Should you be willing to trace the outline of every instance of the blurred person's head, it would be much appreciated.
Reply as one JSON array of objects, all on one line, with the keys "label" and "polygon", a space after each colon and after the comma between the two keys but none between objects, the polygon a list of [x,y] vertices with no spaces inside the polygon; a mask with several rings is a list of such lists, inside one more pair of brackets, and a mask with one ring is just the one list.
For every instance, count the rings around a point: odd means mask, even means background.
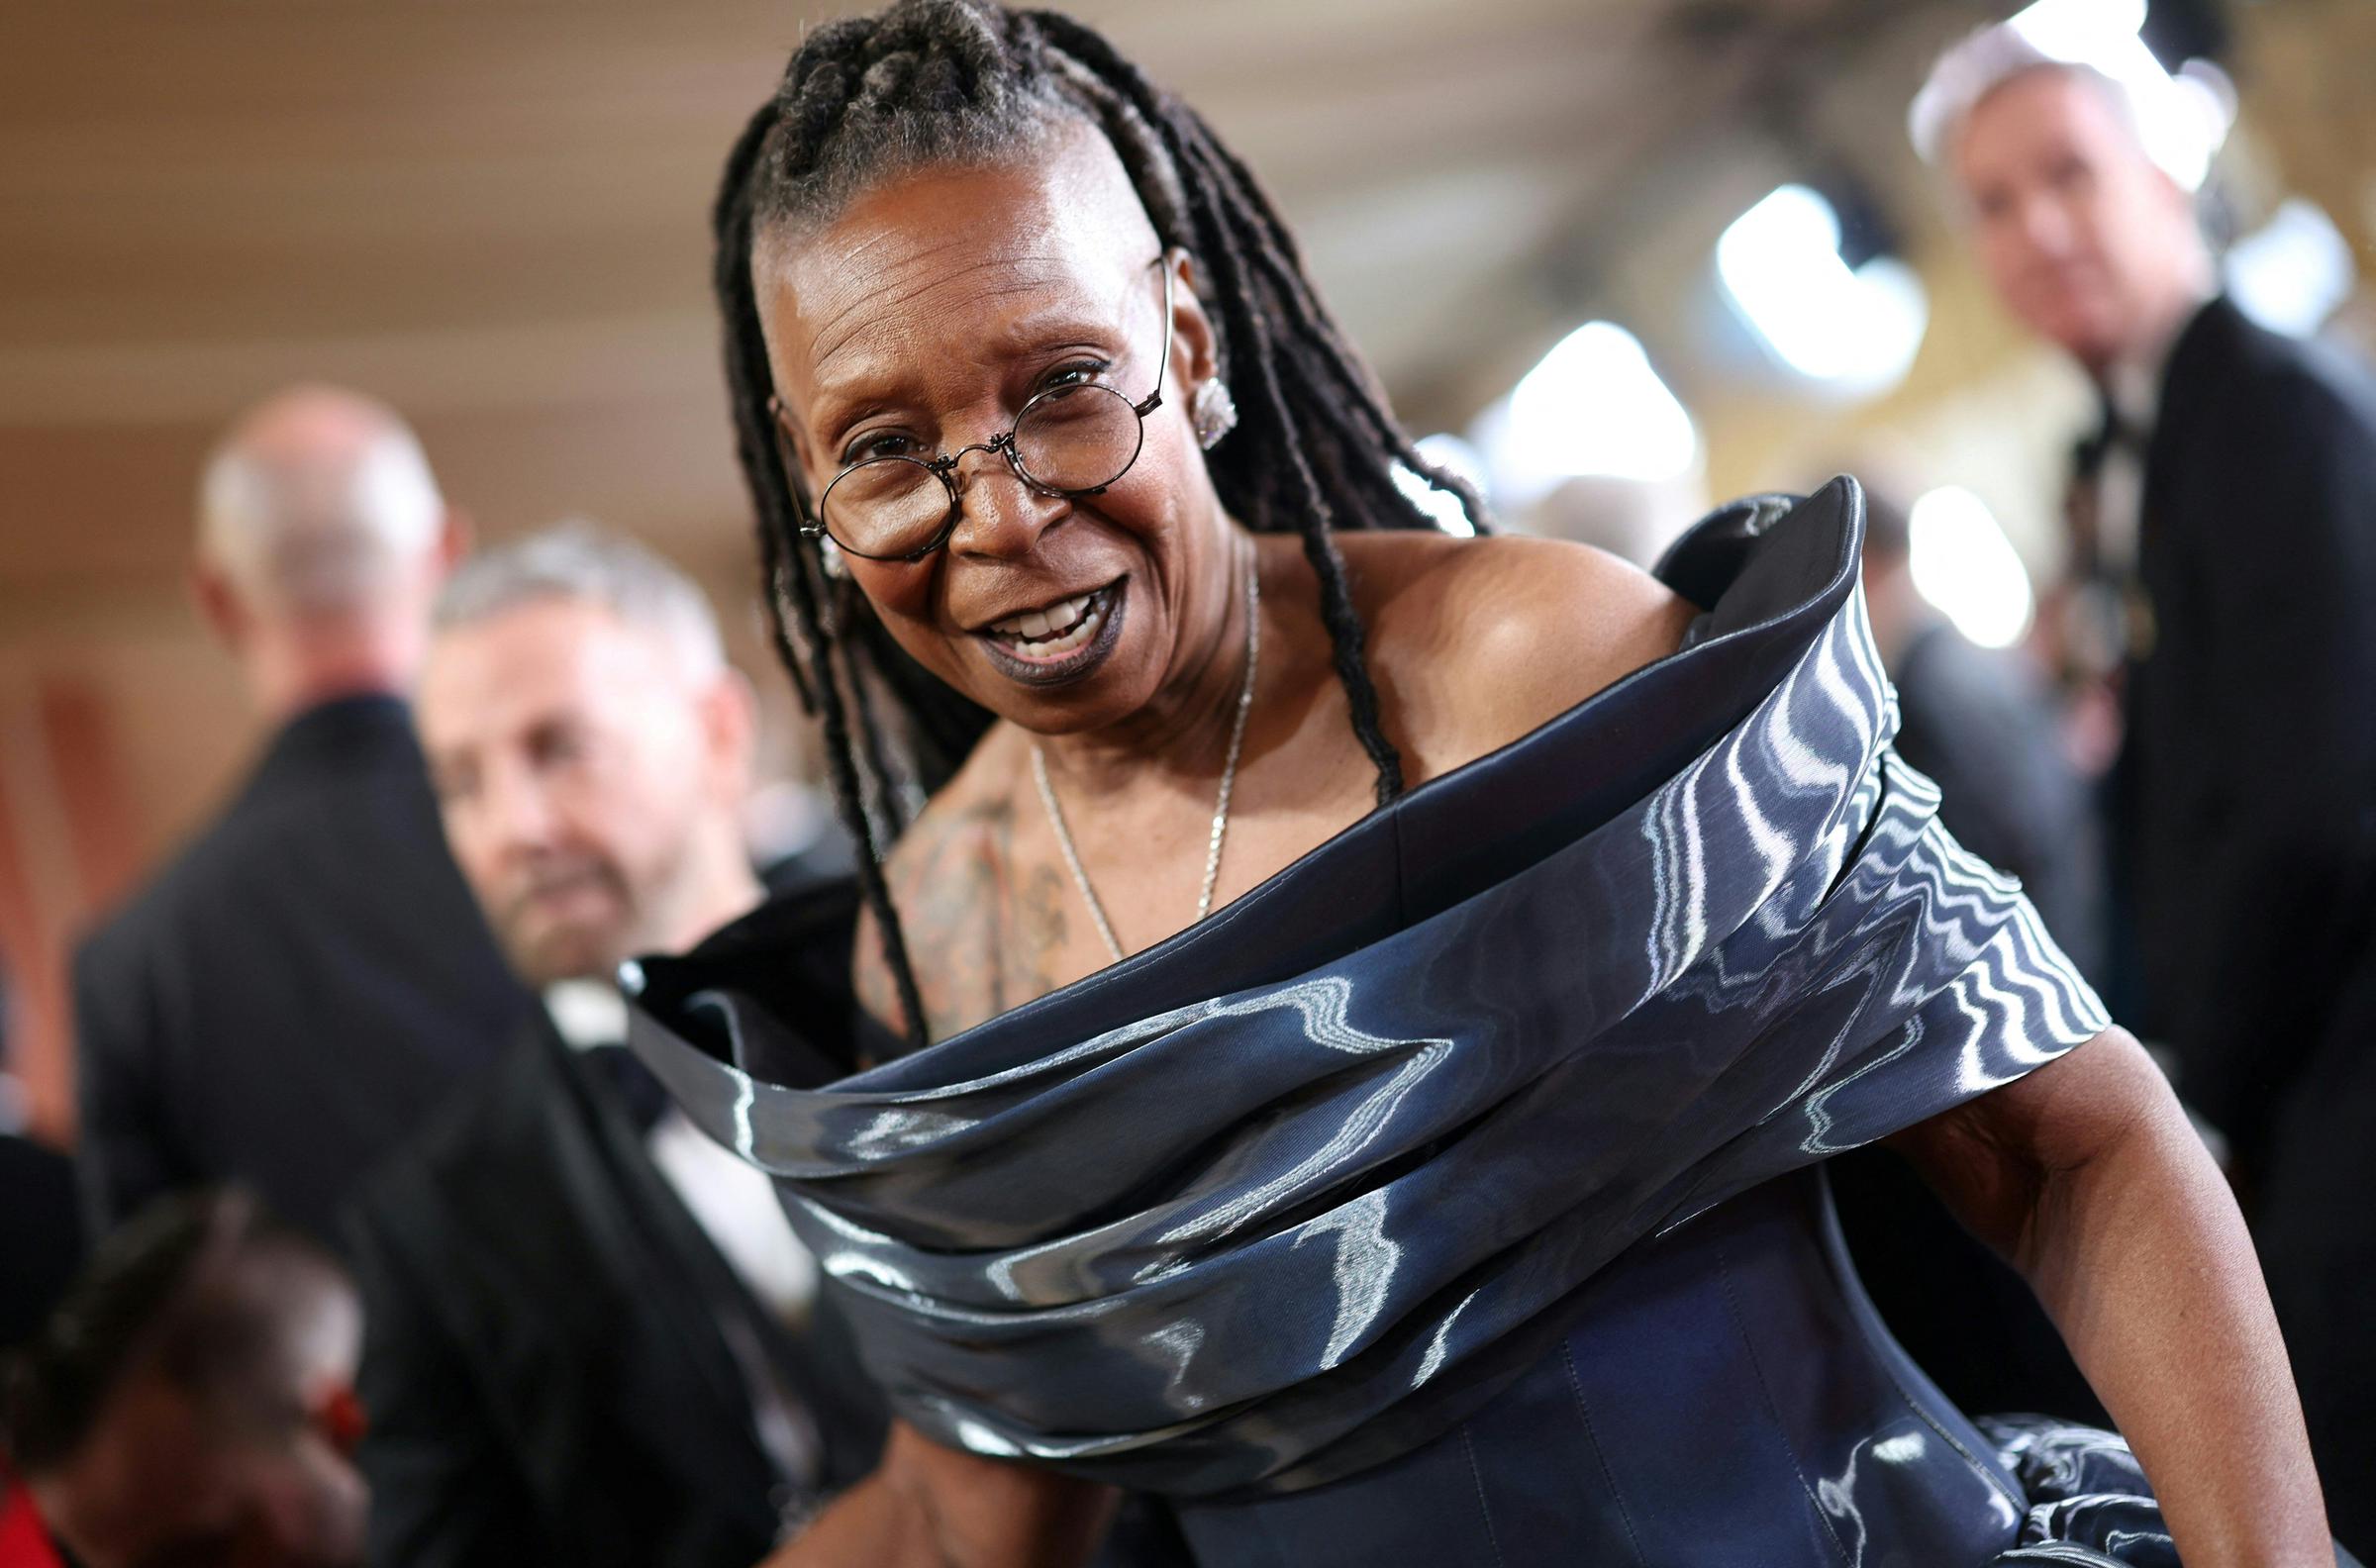
[{"label": "blurred person's head", "polygon": [[277,717],[341,695],[409,689],[417,673],[431,601],[463,545],[464,528],[444,502],[417,439],[395,412],[373,399],[331,387],[303,386],[280,392],[240,416],[209,457],[201,480],[195,589],[201,612],[219,638],[238,656],[256,704]]},{"label": "blurred person's head", "polygon": [[1866,528],[1861,564],[1861,582],[1868,622],[1885,667],[1894,671],[1899,658],[1918,631],[1938,617],[1914,584],[1911,568],[1911,511],[1901,497],[1915,492],[1884,477],[1876,483],[1868,465],[1863,465]]},{"label": "blurred person's head", "polygon": [[640,544],[572,524],[483,552],[458,569],[438,603],[417,714],[452,851],[519,974],[534,985],[608,974],[635,953],[683,947],[744,911],[759,894],[742,838],[740,811],[749,787],[754,719],[749,687],[725,660],[714,616],[699,588]]},{"label": "blurred person's head", "polygon": [[2155,352],[2213,289],[2214,266],[2191,193],[2150,155],[2136,103],[2121,83],[2091,66],[2054,61],[2010,25],[1981,29],[1942,55],[1915,108],[1917,142],[1951,180],[1968,217],[1977,255],[1995,290],[2018,319],[2099,375],[2123,358]]},{"label": "blurred person's head", "polygon": [[366,1488],[350,1457],[360,1424],[351,1394],[360,1341],[360,1302],[342,1269],[310,1241],[264,1217],[248,1194],[211,1192],[161,1200],[104,1241],[42,1332],[11,1360],[0,1423],[9,1466],[27,1486],[49,1531],[85,1568],[339,1568],[361,1562]]}]

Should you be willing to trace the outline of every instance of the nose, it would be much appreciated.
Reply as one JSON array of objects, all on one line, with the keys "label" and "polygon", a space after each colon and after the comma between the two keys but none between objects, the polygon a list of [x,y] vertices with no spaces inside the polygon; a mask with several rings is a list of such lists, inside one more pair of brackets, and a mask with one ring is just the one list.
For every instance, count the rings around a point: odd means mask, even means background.
[{"label": "nose", "polygon": [[487,767],[481,783],[479,806],[481,832],[490,848],[501,856],[541,848],[550,836],[551,815],[531,767],[508,759]]},{"label": "nose", "polygon": [[947,544],[951,551],[979,557],[1009,558],[1026,553],[1069,504],[1065,498],[1047,495],[1026,482],[1009,461],[1004,451],[979,444],[961,449],[947,476],[956,494],[960,517]]},{"label": "nose", "polygon": [[2024,199],[2017,216],[2017,226],[2023,241],[2033,252],[2048,256],[2058,256],[2069,247],[2071,225],[2061,203],[2040,193]]}]

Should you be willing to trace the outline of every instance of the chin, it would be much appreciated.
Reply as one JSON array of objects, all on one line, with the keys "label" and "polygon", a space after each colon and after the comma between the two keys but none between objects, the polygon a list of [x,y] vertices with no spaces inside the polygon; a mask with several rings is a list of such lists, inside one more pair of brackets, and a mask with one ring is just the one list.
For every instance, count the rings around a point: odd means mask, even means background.
[{"label": "chin", "polygon": [[618,965],[610,956],[617,946],[607,933],[575,930],[549,932],[520,945],[515,965],[525,982],[539,989],[572,979],[609,979]]},{"label": "chin", "polygon": [[2082,301],[2057,300],[2030,313],[2029,318],[2033,331],[2080,361],[2093,365],[2118,357],[2124,346],[2118,320],[2112,312]]}]

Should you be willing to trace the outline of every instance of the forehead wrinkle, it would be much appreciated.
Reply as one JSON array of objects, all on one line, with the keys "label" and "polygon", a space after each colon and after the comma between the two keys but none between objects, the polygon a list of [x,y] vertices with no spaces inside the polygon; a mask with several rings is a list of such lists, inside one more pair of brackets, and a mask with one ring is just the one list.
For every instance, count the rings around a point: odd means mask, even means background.
[{"label": "forehead wrinkle", "polygon": [[[1060,335],[1085,343],[1108,335],[1127,343],[1127,324],[1110,322],[1069,307],[1051,305],[1009,324],[985,327],[975,339],[973,350],[957,362],[995,368],[998,356],[1040,349]],[[821,385],[810,428],[821,437],[845,421],[843,409],[865,409],[896,403],[919,376],[919,367],[906,351],[905,334],[883,346],[890,364],[879,366],[862,359],[840,386]],[[986,291],[970,297],[974,302],[1039,291],[1029,283]],[[855,334],[844,346],[861,355],[867,352],[865,333]]]},{"label": "forehead wrinkle", "polygon": [[[953,235],[913,250],[906,257],[884,265],[886,275],[895,275],[902,270],[912,269],[965,243],[963,235]],[[843,254],[845,264],[872,264],[872,254],[891,245],[898,237],[891,233],[879,232],[847,247]],[[853,312],[863,307],[877,290],[862,291],[841,310],[820,324],[813,342],[822,342],[831,329]]]},{"label": "forehead wrinkle", "polygon": [[[880,315],[907,306],[936,290],[975,274],[1022,264],[1040,270],[1002,286],[981,289],[954,303],[959,306],[1041,289],[1060,276],[1061,259],[1055,255],[1028,254],[1021,256],[995,255],[948,273],[938,273],[904,285],[894,276],[865,291],[822,324],[812,340],[813,370],[822,374],[832,360],[873,326],[880,326]],[[870,307],[878,307],[874,320],[849,320]],[[910,271],[930,257],[922,253],[898,270]],[[847,326],[836,336],[835,328]]]}]

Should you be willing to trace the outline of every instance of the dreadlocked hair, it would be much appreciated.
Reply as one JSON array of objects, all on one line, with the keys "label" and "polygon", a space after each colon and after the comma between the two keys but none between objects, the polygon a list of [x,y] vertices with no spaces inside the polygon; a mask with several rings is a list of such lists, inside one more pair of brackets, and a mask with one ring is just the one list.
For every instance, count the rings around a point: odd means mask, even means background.
[{"label": "dreadlocked hair", "polygon": [[[862,847],[858,872],[915,1043],[925,1042],[924,1012],[880,865],[918,794],[954,771],[991,717],[905,656],[849,583],[830,574],[817,543],[800,532],[810,506],[803,478],[779,441],[752,276],[754,245],[784,242],[831,221],[853,197],[905,172],[937,164],[988,164],[1030,157],[1072,126],[1093,126],[1113,147],[1163,245],[1195,255],[1199,294],[1214,324],[1220,371],[1238,387],[1241,421],[1207,460],[1216,493],[1230,515],[1254,533],[1297,533],[1321,586],[1321,609],[1355,732],[1375,770],[1379,805],[1403,790],[1401,755],[1385,734],[1335,528],[1432,529],[1434,522],[1402,487],[1411,475],[1456,498],[1474,527],[1486,527],[1485,507],[1468,482],[1423,458],[1400,428],[1377,384],[1317,296],[1292,237],[1251,174],[1193,110],[1157,87],[1096,32],[1054,11],[1009,11],[986,0],[902,0],[879,13],[819,28],[792,56],[776,95],[753,116],[731,151],[714,214],[715,285],[725,320],[725,355],[740,460],[753,497],[773,638],[807,708],[821,719],[840,817]],[[875,721],[886,706],[899,724],[890,745]]]}]

